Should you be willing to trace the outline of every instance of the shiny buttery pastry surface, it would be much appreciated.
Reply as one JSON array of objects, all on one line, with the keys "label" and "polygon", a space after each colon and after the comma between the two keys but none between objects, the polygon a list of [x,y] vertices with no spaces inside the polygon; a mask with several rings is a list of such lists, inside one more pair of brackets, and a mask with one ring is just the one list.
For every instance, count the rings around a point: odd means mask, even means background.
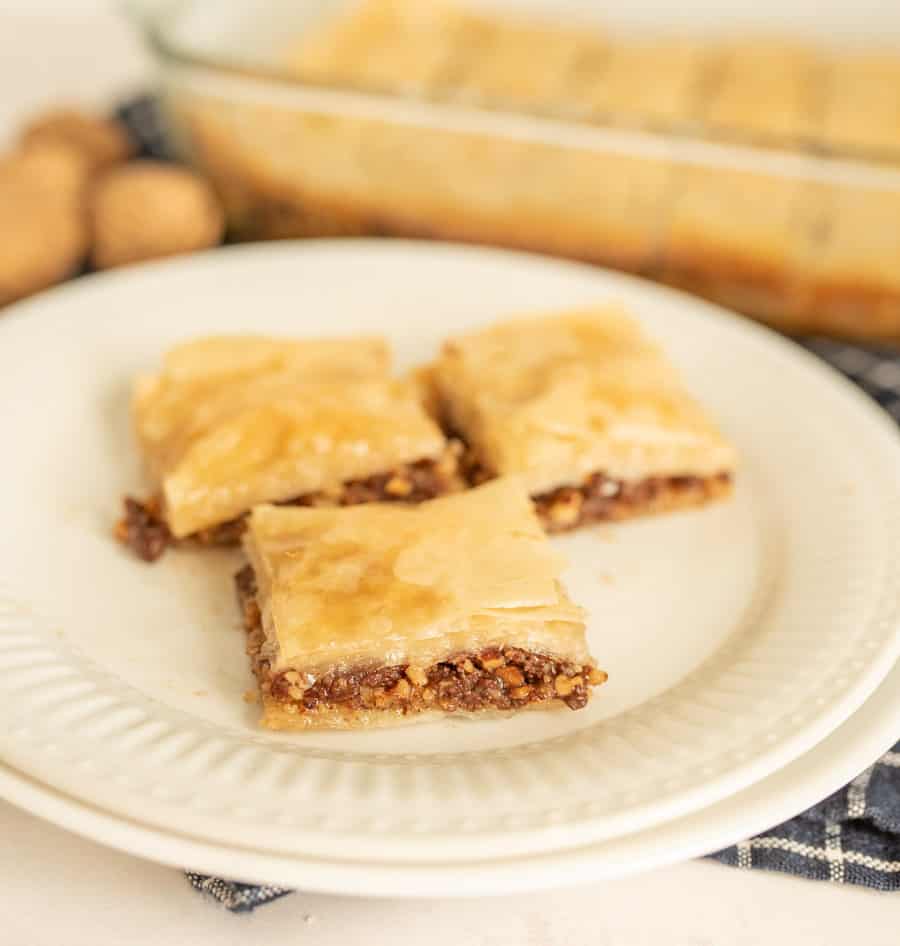
[{"label": "shiny buttery pastry surface", "polygon": [[445,448],[445,437],[423,409],[410,385],[390,378],[388,349],[381,339],[358,338],[299,341],[248,336],[223,336],[192,341],[167,353],[161,373],[138,380],[133,403],[135,425],[151,482],[161,495],[166,526],[177,539],[234,519],[256,503],[289,501],[306,494],[336,491],[347,481],[360,480],[424,458],[437,458]]},{"label": "shiny buttery pastry surface", "polygon": [[446,341],[432,373],[447,424],[463,438],[488,475],[518,475],[534,497],[572,486],[584,486],[590,477],[603,476],[607,491],[654,481],[692,486],[708,481],[721,485],[723,492],[736,464],[735,451],[687,390],[659,347],[645,336],[635,320],[613,307],[513,319]]},{"label": "shiny buttery pastry surface", "polygon": [[538,704],[584,706],[591,686],[604,680],[587,651],[583,611],[569,600],[558,579],[564,562],[549,546],[522,485],[514,479],[498,479],[475,489],[411,507],[370,505],[339,509],[257,506],[250,515],[244,543],[251,570],[239,577],[250,647],[262,691],[266,725],[299,727],[378,724],[427,713],[510,711]]}]

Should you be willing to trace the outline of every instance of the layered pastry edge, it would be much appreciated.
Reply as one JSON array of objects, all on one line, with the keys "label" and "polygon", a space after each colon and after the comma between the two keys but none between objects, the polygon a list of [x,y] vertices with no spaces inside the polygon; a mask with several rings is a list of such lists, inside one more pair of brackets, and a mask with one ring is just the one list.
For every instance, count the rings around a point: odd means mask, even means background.
[{"label": "layered pastry edge", "polygon": [[[468,483],[478,484],[499,476],[520,476],[529,491],[539,519],[548,532],[561,532],[598,522],[615,521],[695,507],[726,497],[732,493],[737,454],[684,388],[661,351],[646,339],[635,321],[614,306],[505,320],[446,343],[427,376],[443,426],[465,445],[460,466]],[[559,354],[553,352],[554,334],[568,332],[609,333],[613,358],[635,358],[635,371],[650,376],[650,386],[629,390],[627,378],[621,390],[602,393],[595,399],[613,417],[628,408],[661,404],[659,430],[660,450],[646,449],[642,456],[639,438],[629,456],[627,439],[619,443],[609,464],[592,466],[588,460],[605,434],[565,431],[566,418],[556,405],[538,424],[524,414],[540,401],[555,398],[552,379],[543,390],[523,396],[510,396],[501,388],[484,397],[482,390],[472,386],[472,377],[483,374],[477,358],[467,367],[466,345],[479,345],[479,339],[538,328],[547,343],[534,343],[534,350],[548,352],[547,363],[533,360],[521,373],[549,374]],[[603,365],[577,354],[565,356],[563,371],[580,370],[600,378],[604,372]],[[492,356],[516,363],[516,341],[506,348],[494,338]],[[502,440],[511,440],[504,427],[519,427],[517,451],[504,452]],[[645,444],[654,421],[641,418]],[[532,463],[531,455],[544,453],[547,463]],[[671,448],[665,445],[667,436],[682,443]],[[517,453],[520,443],[528,445],[525,453]],[[559,464],[557,454],[568,458]],[[555,448],[564,442],[564,452]]]},{"label": "layered pastry edge", "polygon": [[475,651],[458,651],[427,664],[361,662],[310,674],[303,666],[274,671],[265,653],[266,636],[262,626],[253,567],[247,564],[235,576],[236,591],[247,641],[247,651],[259,689],[263,713],[260,724],[269,729],[355,728],[394,725],[447,715],[484,717],[485,713],[503,715],[526,709],[568,708],[577,711],[588,704],[591,688],[607,681],[607,674],[590,663],[580,663],[534,650],[517,647],[491,646]]},{"label": "layered pastry edge", "polygon": [[[450,440],[438,457],[423,458],[365,478],[345,481],[333,489],[313,492],[282,501],[282,505],[317,507],[324,506],[349,506],[373,502],[416,503],[458,491],[463,485],[459,471],[459,460],[465,449],[459,441]],[[207,547],[231,547],[239,545],[246,526],[249,510],[235,517],[178,538],[174,536],[166,521],[164,499],[158,495],[142,500],[127,495],[123,501],[123,513],[115,528],[116,537],[144,561],[155,561],[170,547],[185,543]]]}]

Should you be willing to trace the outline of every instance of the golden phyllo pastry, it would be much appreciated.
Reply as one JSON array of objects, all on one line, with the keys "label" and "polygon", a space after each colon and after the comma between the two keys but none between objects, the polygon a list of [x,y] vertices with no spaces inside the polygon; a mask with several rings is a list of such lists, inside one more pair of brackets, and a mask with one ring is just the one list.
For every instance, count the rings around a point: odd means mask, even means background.
[{"label": "golden phyllo pastry", "polygon": [[803,45],[764,38],[726,44],[717,51],[718,68],[699,116],[701,122],[716,136],[746,139],[763,144],[803,146],[817,136],[822,115],[826,66],[823,57]]},{"label": "golden phyllo pastry", "polygon": [[593,687],[607,677],[596,669],[586,646],[583,612],[568,599],[559,581],[563,562],[547,543],[526,494],[515,480],[499,479],[471,491],[409,507],[370,504],[348,509],[259,506],[250,514],[244,545],[250,564],[236,576],[253,664],[261,689],[265,725],[271,728],[348,727],[382,725],[437,715],[479,715],[541,707],[583,708]]},{"label": "golden phyllo pastry", "polygon": [[161,373],[138,380],[134,401],[135,426],[156,497],[151,503],[128,502],[120,536],[148,560],[158,556],[168,536],[177,539],[192,537],[208,543],[234,544],[242,531],[244,514],[256,503],[344,504],[383,500],[419,501],[454,488],[454,458],[441,431],[423,408],[412,385],[390,378],[387,346],[379,339],[335,339],[300,341],[240,336],[203,339],[177,347],[167,355]]},{"label": "golden phyllo pastry", "polygon": [[506,106],[525,111],[552,109],[558,104],[565,76],[573,69],[588,44],[582,30],[560,27],[548,20],[509,20],[473,16],[467,19],[467,35],[470,39],[468,55],[459,55],[456,82],[459,92],[464,99],[473,99],[481,104]]},{"label": "golden phyllo pastry", "polygon": [[861,187],[850,184],[829,184],[820,186],[819,197],[825,210],[823,234],[809,258],[807,268],[811,288],[807,300],[807,324],[840,336],[900,340],[900,222],[900,191],[893,187]]},{"label": "golden phyllo pastry", "polygon": [[331,17],[327,17],[307,32],[289,56],[289,66],[300,78],[401,94],[424,94],[440,86],[452,69],[464,23],[460,11],[437,0],[365,0]]},{"label": "golden phyllo pastry", "polygon": [[673,178],[671,165],[663,161],[607,152],[548,146],[539,149],[534,146],[535,166],[530,189],[522,188],[516,205],[519,218],[516,233],[525,246],[543,247],[554,252],[637,272],[645,271],[656,263],[663,234]]},{"label": "golden phyllo pastry", "polygon": [[434,377],[446,422],[468,444],[472,478],[517,475],[534,498],[543,523],[552,530],[568,529],[591,521],[614,519],[694,505],[729,492],[736,454],[685,388],[660,349],[644,335],[636,322],[618,309],[609,308],[511,320],[447,342],[435,366]]},{"label": "golden phyllo pastry", "polygon": [[682,165],[672,174],[672,199],[661,243],[661,277],[668,282],[705,297],[763,317],[789,330],[794,327],[784,304],[795,301],[801,276],[818,230],[815,188],[800,179],[741,169]]},{"label": "golden phyllo pastry", "polygon": [[870,50],[850,52],[833,58],[825,101],[821,142],[834,153],[886,159],[896,162],[900,156],[900,58],[894,50]]},{"label": "golden phyllo pastry", "polygon": [[614,44],[606,59],[592,58],[573,74],[568,90],[570,99],[577,102],[588,116],[622,125],[683,126],[694,120],[709,55],[703,44],[679,38],[657,38]]}]

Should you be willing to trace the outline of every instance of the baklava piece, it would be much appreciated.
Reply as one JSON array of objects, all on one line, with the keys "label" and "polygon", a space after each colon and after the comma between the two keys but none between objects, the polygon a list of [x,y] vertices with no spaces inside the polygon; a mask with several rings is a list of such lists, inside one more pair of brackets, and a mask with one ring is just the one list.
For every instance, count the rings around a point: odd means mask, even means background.
[{"label": "baklava piece", "polygon": [[725,167],[699,167],[684,165],[673,174],[671,210],[666,221],[662,242],[660,278],[697,295],[736,308],[790,332],[796,327],[792,324],[800,275],[816,238],[815,189],[807,182],[791,177]]},{"label": "baklava piece", "polygon": [[531,708],[582,708],[606,674],[596,668],[586,646],[583,612],[568,599],[559,581],[562,563],[545,538],[526,494],[515,480],[498,479],[475,490],[410,507],[370,505],[349,509],[258,506],[250,514],[244,545],[250,564],[236,576],[238,594],[248,635],[248,650],[261,691],[264,726],[274,729],[349,728],[384,725],[433,717],[508,714]]},{"label": "baklava piece", "polygon": [[900,269],[895,262],[900,259],[900,193],[892,187],[861,187],[854,184],[822,184],[819,193],[824,213],[823,233],[815,254],[811,256],[806,271],[810,281],[806,317],[809,328],[849,338],[897,342],[900,338]]},{"label": "baklava piece", "polygon": [[657,38],[644,41],[623,42],[614,46],[607,59],[592,58],[575,74],[567,92],[570,99],[579,104],[586,115],[600,122],[607,122],[628,127],[645,125],[665,129],[686,127],[694,120],[708,69],[709,54],[701,44],[678,38]]},{"label": "baklava piece", "polygon": [[826,79],[826,63],[815,51],[802,45],[771,39],[760,39],[727,44],[719,51],[717,73],[700,113],[700,121],[713,135],[767,145],[796,148],[808,145],[820,134]]},{"label": "baklava piece", "polygon": [[673,171],[671,164],[653,159],[621,154],[548,146],[543,149],[542,161],[534,175],[532,187],[520,194],[516,206],[517,226],[508,230],[529,240],[531,247],[639,273],[655,272],[672,198]]},{"label": "baklava piece", "polygon": [[900,56],[891,50],[850,52],[833,57],[823,116],[822,142],[827,150],[835,154],[872,158],[896,162],[900,153]]},{"label": "baklava piece", "polygon": [[446,424],[466,442],[471,461],[467,466],[473,479],[515,475],[523,481],[534,500],[540,520],[551,531],[567,530],[593,521],[614,520],[692,506],[729,494],[736,454],[684,387],[661,351],[645,337],[633,319],[613,308],[543,317],[513,320],[447,342],[433,371]]},{"label": "baklava piece", "polygon": [[522,111],[555,111],[559,106],[560,94],[567,75],[575,68],[580,57],[591,47],[589,35],[575,27],[565,28],[549,20],[484,17],[473,15],[467,19],[466,39],[471,37],[466,55],[460,55],[458,62],[457,91],[461,98],[489,106],[500,106]]},{"label": "baklava piece", "polygon": [[344,505],[380,501],[418,502],[456,489],[456,453],[420,403],[412,384],[390,378],[388,349],[380,339],[338,339],[295,341],[271,338],[234,336],[203,339],[182,345],[167,354],[161,373],[138,380],[134,400],[135,425],[154,493],[150,502],[126,501],[125,517],[118,527],[118,537],[149,562],[158,557],[169,542],[190,538],[205,544],[236,544],[243,530],[245,514],[257,503],[290,503],[309,506]]},{"label": "baklava piece", "polygon": [[317,29],[310,30],[288,56],[289,68],[303,79],[330,84],[335,83],[363,89],[409,95],[427,95],[436,91],[447,81],[454,68],[464,25],[463,16],[454,6],[435,0],[364,0],[333,16],[323,18]]}]

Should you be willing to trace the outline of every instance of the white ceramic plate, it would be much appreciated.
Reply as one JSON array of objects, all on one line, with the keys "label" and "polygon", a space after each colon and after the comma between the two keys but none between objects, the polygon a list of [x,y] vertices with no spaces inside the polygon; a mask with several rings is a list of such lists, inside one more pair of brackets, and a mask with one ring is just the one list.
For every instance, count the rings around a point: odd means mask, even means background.
[{"label": "white ceramic plate", "polygon": [[[516,254],[426,244],[354,242],[234,249],[83,281],[19,307],[0,323],[0,396],[8,411],[1,508],[7,539],[0,553],[0,750],[10,767],[106,812],[207,842],[347,865],[348,888],[357,889],[360,864],[384,879],[417,869],[557,853],[693,812],[763,778],[825,737],[870,694],[898,654],[899,450],[893,426],[850,385],[786,342],[697,301],[620,276]],[[363,734],[268,735],[259,731],[242,694],[252,687],[230,588],[236,555],[181,551],[151,568],[133,560],[109,540],[120,494],[139,487],[127,419],[128,382],[177,339],[205,332],[247,330],[306,335],[383,331],[392,338],[402,366],[429,357],[443,336],[510,313],[613,299],[624,300],[671,353],[690,385],[735,440],[745,458],[734,500],[701,511],[559,539],[571,558],[569,592],[591,612],[591,647],[612,678],[588,710],[484,723],[452,722]]]},{"label": "white ceramic plate", "polygon": [[900,666],[896,665],[871,697],[835,731],[803,756],[749,787],[702,810],[635,833],[543,855],[444,865],[381,865],[375,870],[371,862],[334,862],[213,844],[112,815],[28,778],[20,772],[0,765],[0,797],[74,832],[135,855],[213,875],[325,893],[351,893],[368,896],[474,896],[578,884],[625,876],[715,851],[759,833],[791,817],[848,783],[896,741],[900,704]]}]

